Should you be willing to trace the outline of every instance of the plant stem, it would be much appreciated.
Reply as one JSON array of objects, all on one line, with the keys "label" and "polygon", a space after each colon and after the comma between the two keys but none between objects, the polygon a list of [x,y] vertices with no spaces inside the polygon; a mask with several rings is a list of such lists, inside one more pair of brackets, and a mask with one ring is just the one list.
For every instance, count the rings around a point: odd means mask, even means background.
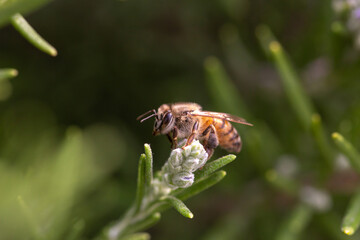
[{"label": "plant stem", "polygon": [[125,235],[130,233],[134,233],[142,230],[145,229],[149,228],[155,224],[160,220],[161,216],[159,212],[157,212],[149,216],[145,216],[145,217],[139,220],[138,220],[135,218],[133,222],[129,224],[122,234]]},{"label": "plant stem", "polygon": [[[184,188],[179,187],[175,190],[169,187],[163,177],[167,174],[171,174],[170,170],[164,167],[153,181],[152,154],[149,144],[145,144],[145,154],[140,155],[138,171],[137,193],[134,204],[117,223],[107,228],[106,233],[107,239],[113,240],[125,237],[137,236],[132,234],[150,227],[160,220],[160,212],[164,211],[172,206],[181,214],[188,218],[193,218],[193,214],[182,201],[212,186],[221,180],[226,175],[226,171],[216,171],[235,159],[235,155],[229,155],[206,164],[198,175],[196,180],[190,187]],[[201,143],[194,141],[190,147],[190,149],[195,152],[191,154],[183,161],[194,161],[193,156],[201,157],[204,159],[208,158]],[[181,150],[175,149],[172,153],[182,154]],[[171,154],[166,164],[170,164],[173,159]],[[188,169],[183,166],[182,170]],[[200,154],[201,150],[205,153]],[[200,163],[197,168],[201,167]]]}]

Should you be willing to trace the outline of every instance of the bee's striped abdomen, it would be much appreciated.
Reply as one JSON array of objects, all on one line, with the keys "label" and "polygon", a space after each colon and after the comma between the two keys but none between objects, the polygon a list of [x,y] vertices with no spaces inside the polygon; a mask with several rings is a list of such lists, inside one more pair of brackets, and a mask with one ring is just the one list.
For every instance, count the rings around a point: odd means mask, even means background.
[{"label": "bee's striped abdomen", "polygon": [[241,139],[237,131],[232,124],[224,119],[214,119],[213,124],[215,127],[217,132],[217,136],[219,140],[219,145],[226,150],[230,152],[240,152],[242,145]]}]

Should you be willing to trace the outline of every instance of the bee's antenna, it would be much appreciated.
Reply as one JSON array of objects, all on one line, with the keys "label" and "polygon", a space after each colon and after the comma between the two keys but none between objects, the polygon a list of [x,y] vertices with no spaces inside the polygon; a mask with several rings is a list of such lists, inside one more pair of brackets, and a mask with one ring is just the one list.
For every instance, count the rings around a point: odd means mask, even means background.
[{"label": "bee's antenna", "polygon": [[139,121],[141,122],[141,123],[146,120],[154,116],[156,116],[155,112],[154,114],[151,115]]},{"label": "bee's antenna", "polygon": [[[156,116],[157,113],[156,113],[155,109],[150,110],[148,111],[136,118],[136,120],[140,120],[140,122],[142,122],[154,116]],[[154,113],[149,116],[145,117],[147,115],[150,113],[152,112]]]}]

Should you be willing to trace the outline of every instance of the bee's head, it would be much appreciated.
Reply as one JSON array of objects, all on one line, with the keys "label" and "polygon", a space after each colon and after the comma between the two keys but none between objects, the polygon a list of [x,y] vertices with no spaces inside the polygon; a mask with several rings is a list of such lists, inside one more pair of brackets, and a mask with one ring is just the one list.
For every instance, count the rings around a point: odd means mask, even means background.
[{"label": "bee's head", "polygon": [[[164,104],[159,107],[157,113],[155,109],[153,109],[141,115],[136,119],[141,121],[139,122],[142,122],[152,117],[155,117],[155,121],[153,131],[153,135],[156,136],[160,134],[166,134],[170,132],[174,127],[175,123],[175,118],[172,114],[169,105],[165,104]],[[152,113],[151,115],[147,116],[145,116],[149,114]]]},{"label": "bee's head", "polygon": [[175,122],[175,118],[172,114],[171,111],[167,111],[163,113],[158,112],[158,113],[159,114],[155,115],[155,119],[153,131],[153,135],[156,136],[160,134],[167,134],[174,128]]}]

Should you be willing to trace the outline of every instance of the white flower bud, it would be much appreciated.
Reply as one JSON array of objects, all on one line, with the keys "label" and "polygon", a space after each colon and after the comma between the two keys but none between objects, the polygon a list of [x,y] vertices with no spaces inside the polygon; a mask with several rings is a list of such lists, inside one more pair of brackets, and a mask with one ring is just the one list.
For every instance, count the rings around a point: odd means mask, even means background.
[{"label": "white flower bud", "polygon": [[193,184],[194,180],[194,174],[193,174],[189,172],[180,172],[180,173],[173,175],[172,182],[173,185],[177,187],[184,188],[190,187]]},{"label": "white flower bud", "polygon": [[193,143],[183,149],[179,148],[172,151],[168,160],[165,164],[162,169],[163,175],[163,181],[170,187],[174,189],[179,188],[186,188],[192,185],[194,181],[194,172],[205,164],[208,157],[208,155],[202,145],[199,141],[193,141]]},{"label": "white flower bud", "polygon": [[305,186],[307,187],[303,187],[300,191],[300,199],[316,210],[320,212],[324,212],[330,209],[332,204],[332,201],[330,195],[326,192],[322,190],[309,186]]},{"label": "white flower bud", "polygon": [[155,178],[152,182],[153,194],[153,195],[157,196],[168,195],[171,191],[171,189],[163,184],[162,182]]}]

